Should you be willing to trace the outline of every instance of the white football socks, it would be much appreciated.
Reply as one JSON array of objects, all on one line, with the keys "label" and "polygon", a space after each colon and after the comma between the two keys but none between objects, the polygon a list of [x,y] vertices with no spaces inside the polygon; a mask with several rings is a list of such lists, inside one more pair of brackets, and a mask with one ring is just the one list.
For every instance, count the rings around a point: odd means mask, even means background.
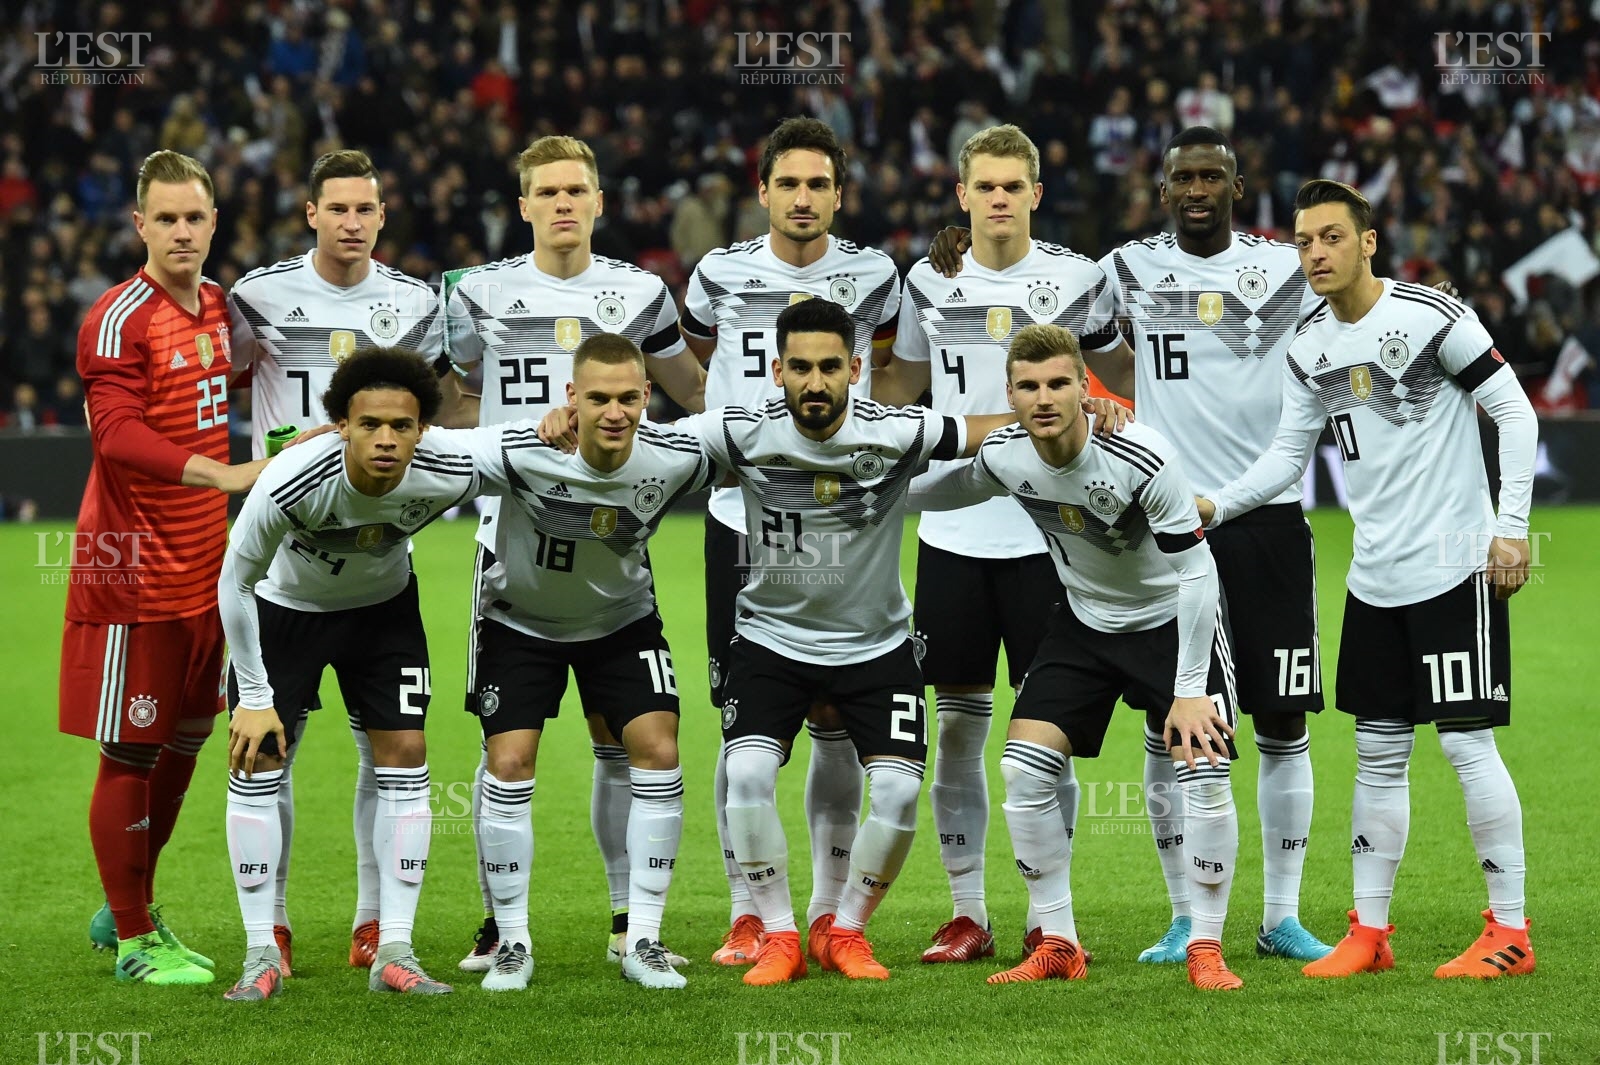
[{"label": "white football socks", "polygon": [[723,854],[724,867],[730,893],[730,925],[743,916],[757,916],[759,912],[750,892],[748,881],[734,851],[728,820],[728,783],[725,747],[719,747],[715,768],[714,785],[714,804],[719,843]]},{"label": "white football socks", "polygon": [[862,930],[900,872],[914,840],[918,802],[923,778],[922,764],[895,759],[879,759],[865,767],[869,785],[869,805],[867,817],[859,829],[849,864],[849,878],[833,927],[846,930]]},{"label": "white football socks", "polygon": [[1185,811],[1183,852],[1190,885],[1191,943],[1200,940],[1221,940],[1238,854],[1238,822],[1228,774],[1228,761],[1224,757],[1217,767],[1201,761],[1193,771],[1186,764],[1177,763],[1174,770],[1185,797]]},{"label": "white football socks", "polygon": [[1410,822],[1408,764],[1414,745],[1414,731],[1411,723],[1397,719],[1359,719],[1356,728],[1357,769],[1352,808],[1352,848],[1353,898],[1359,924],[1382,929],[1389,924],[1389,908],[1397,871],[1406,846]]},{"label": "white football socks", "polygon": [[535,780],[502,781],[486,771],[482,783],[482,806],[480,822],[480,867],[490,886],[493,913],[501,942],[531,945],[528,909],[529,883],[534,850],[534,834],[531,813],[531,799],[535,790]]},{"label": "white football socks", "polygon": [[682,767],[668,770],[630,769],[632,804],[626,830],[626,851],[629,859],[628,922],[625,953],[632,950],[640,939],[656,942],[661,939],[661,922],[682,834],[684,802]]},{"label": "white football socks", "polygon": [[628,906],[629,886],[628,827],[632,796],[626,751],[622,746],[591,744],[595,759],[591,795],[591,826],[603,863],[612,911]]},{"label": "white football socks", "polygon": [[277,802],[281,836],[281,848],[276,861],[274,896],[274,922],[289,928],[289,920],[286,908],[286,894],[295,822],[293,794],[293,764],[305,730],[307,711],[301,710],[299,714],[298,726],[295,731],[296,738],[283,753],[282,779],[278,788]]},{"label": "white football socks", "polygon": [[992,723],[993,693],[955,694],[936,692],[937,732],[933,782],[930,796],[941,861],[952,889],[953,917],[967,917],[983,928],[988,928],[985,882],[985,849],[990,810],[983,753]]},{"label": "white football socks", "polygon": [[1280,740],[1256,734],[1255,739],[1260,757],[1258,776],[1258,805],[1263,851],[1263,929],[1270,932],[1284,919],[1297,916],[1306,849],[1313,814],[1313,779],[1308,732],[1294,740]]},{"label": "white football socks", "polygon": [[784,755],[780,744],[765,737],[744,737],[725,746],[728,790],[726,812],[730,844],[748,887],[748,891],[768,934],[797,931],[789,886],[787,841],[775,804],[776,777]]},{"label": "white football socks", "polygon": [[[1058,780],[1056,790],[1060,819],[1070,848],[1074,840],[1081,793],[1081,788],[1076,778],[1074,764],[1070,758],[1066,758]],[[1030,896],[1024,928],[1027,932],[1042,926]]]},{"label": "white football socks", "polygon": [[1143,778],[1146,810],[1167,890],[1173,919],[1190,916],[1190,892],[1184,852],[1185,800],[1165,737],[1147,728],[1144,733],[1146,753]]},{"label": "white football socks", "polygon": [[379,948],[392,943],[410,944],[431,841],[432,813],[429,803],[429,771],[425,764],[415,768],[375,767],[379,796],[374,832],[380,879],[380,925]]},{"label": "white football socks", "polygon": [[488,772],[487,737],[482,740],[480,760],[475,769],[471,793],[471,810],[475,851],[478,861],[478,883],[485,916],[492,915],[494,911],[494,897],[488,881],[484,865],[482,804],[484,779]]},{"label": "white football socks", "polygon": [[1077,941],[1070,886],[1072,842],[1066,832],[1060,809],[1060,780],[1063,773],[1069,771],[1070,759],[1049,747],[1025,741],[1007,740],[1000,764],[1007,794],[1003,808],[1018,868],[1024,879],[1029,897],[1028,930],[1039,927],[1043,933]]},{"label": "white football socks", "polygon": [[807,915],[808,926],[823,915],[837,912],[848,876],[852,851],[860,820],[865,775],[853,743],[846,731],[822,730],[808,722],[807,729],[811,739],[811,752],[807,775],[804,803],[811,844],[813,884]]},{"label": "white football socks", "polygon": [[1492,729],[1440,732],[1440,745],[1456,771],[1464,793],[1468,823],[1479,862],[1486,879],[1491,912],[1496,923],[1520,931],[1525,928],[1525,857],[1521,808],[1518,793],[1496,745]]},{"label": "white football socks", "polygon": [[283,774],[281,770],[257,771],[249,780],[238,774],[229,774],[226,813],[226,834],[241,915],[247,938],[247,950],[275,945],[273,933],[276,868],[282,848],[281,823],[276,807]]},{"label": "white football socks", "polygon": [[377,780],[374,771],[370,739],[362,729],[352,724],[352,735],[358,754],[358,761],[353,808],[353,832],[355,841],[357,880],[357,899],[353,928],[379,918],[378,869],[373,836],[378,796]]}]

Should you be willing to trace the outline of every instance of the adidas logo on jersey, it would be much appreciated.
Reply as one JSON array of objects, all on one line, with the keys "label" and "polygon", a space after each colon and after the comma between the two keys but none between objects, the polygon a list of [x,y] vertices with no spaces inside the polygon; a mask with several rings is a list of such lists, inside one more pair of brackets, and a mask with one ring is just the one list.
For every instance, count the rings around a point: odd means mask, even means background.
[{"label": "adidas logo on jersey", "polygon": [[1179,283],[1176,279],[1174,274],[1170,273],[1157,282],[1152,287],[1153,290],[1171,289],[1180,287]]},{"label": "adidas logo on jersey", "polygon": [[758,289],[764,289],[768,286],[760,279],[753,278],[748,280],[743,284],[743,288],[747,290]]},{"label": "adidas logo on jersey", "polygon": [[957,288],[950,293],[944,300],[945,304],[966,303],[966,298],[961,289]]},{"label": "adidas logo on jersey", "polygon": [[529,312],[525,302],[521,299],[517,299],[505,312],[506,315],[511,315],[528,314]]},{"label": "adidas logo on jersey", "polygon": [[571,493],[567,486],[562,481],[546,491],[547,495],[558,498],[571,498]]},{"label": "adidas logo on jersey", "polygon": [[182,368],[187,365],[187,361],[183,356],[181,351],[176,351],[169,363],[169,368],[174,369]]},{"label": "adidas logo on jersey", "polygon": [[1324,353],[1319,355],[1313,367],[1312,372],[1314,373],[1323,371],[1329,368],[1329,361]]},{"label": "adidas logo on jersey", "polygon": [[326,529],[340,526],[341,522],[337,515],[330,513],[321,523],[318,527],[320,529]]},{"label": "adidas logo on jersey", "polygon": [[1018,488],[1018,493],[1033,496],[1038,495],[1030,483],[1025,480]]},{"label": "adidas logo on jersey", "polygon": [[1351,851],[1352,854],[1372,853],[1376,850],[1368,841],[1364,835],[1357,835],[1353,841]]},{"label": "adidas logo on jersey", "polygon": [[301,307],[298,306],[283,319],[285,324],[305,323],[309,322],[309,318],[305,313]]},{"label": "adidas logo on jersey", "polygon": [[1496,684],[1490,697],[1494,701],[1510,701],[1503,684]]},{"label": "adidas logo on jersey", "polygon": [[792,464],[783,455],[775,455],[765,465],[776,467],[780,466],[787,467]]}]

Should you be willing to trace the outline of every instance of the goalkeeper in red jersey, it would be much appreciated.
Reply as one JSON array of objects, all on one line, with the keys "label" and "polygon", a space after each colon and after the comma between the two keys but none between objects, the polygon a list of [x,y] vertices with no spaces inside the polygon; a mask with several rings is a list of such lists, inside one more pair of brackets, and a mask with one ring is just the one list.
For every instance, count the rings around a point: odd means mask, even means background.
[{"label": "goalkeeper in red jersey", "polygon": [[222,707],[219,690],[225,653],[215,593],[227,536],[227,494],[249,490],[266,461],[228,465],[229,317],[222,288],[201,274],[216,224],[212,179],[198,161],[170,150],[148,156],[138,173],[135,227],[147,247],[147,262],[135,277],[108,290],[90,309],[79,332],[77,358],[90,420],[94,459],[74,536],[59,684],[59,729],[100,742],[101,758],[90,805],[90,834],[107,902],[90,926],[96,946],[117,946],[116,978],[155,984],[208,983],[213,962],[181,945],[152,905],[156,860],[173,830],[200,749]]}]

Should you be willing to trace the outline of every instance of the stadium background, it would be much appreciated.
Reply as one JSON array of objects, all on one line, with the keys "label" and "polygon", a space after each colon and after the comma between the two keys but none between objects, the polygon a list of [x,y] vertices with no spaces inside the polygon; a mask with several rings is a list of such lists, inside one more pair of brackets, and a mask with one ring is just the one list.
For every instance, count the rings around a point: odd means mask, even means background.
[{"label": "stadium background", "polygon": [[[83,309],[144,260],[128,217],[137,162],[158,146],[191,152],[212,168],[221,218],[206,272],[221,283],[310,246],[302,208],[309,161],[332,146],[364,147],[382,167],[389,214],[377,255],[417,277],[527,251],[532,238],[516,214],[515,152],[543,132],[576,133],[596,148],[607,198],[594,249],[659,271],[677,291],[704,251],[766,230],[753,182],[763,134],[789,113],[820,116],[848,142],[852,165],[834,233],[888,250],[905,269],[956,213],[953,156],[967,134],[996,121],[1016,121],[1040,144],[1046,193],[1034,234],[1093,255],[1165,224],[1154,190],[1160,144],[1184,124],[1205,123],[1232,131],[1247,185],[1237,225],[1283,237],[1295,187],[1319,174],[1358,183],[1378,206],[1379,274],[1457,283],[1547,416],[1542,500],[1587,495],[1594,478],[1600,285],[1583,275],[1600,238],[1600,21],[1584,3],[1213,2],[685,3],[286,2],[104,3],[8,2],[0,22],[0,488],[6,519],[33,518],[24,471],[76,489],[86,448],[72,352]],[[1561,741],[1592,701],[1596,515],[1572,506],[1535,512],[1535,529],[1548,533],[1537,584],[1517,600],[1519,720],[1503,744],[1525,799],[1541,976],[1502,988],[1437,988],[1426,971],[1473,931],[1480,892],[1454,784],[1422,743],[1414,776],[1415,829],[1396,908],[1408,957],[1392,979],[1313,989],[1284,967],[1244,963],[1254,993],[1238,1003],[1196,1002],[1179,973],[1142,971],[1127,961],[1165,918],[1148,839],[1112,796],[1138,774],[1135,720],[1084,778],[1103,787],[1104,831],[1079,854],[1077,894],[1098,988],[1043,988],[998,1006],[973,971],[920,971],[910,960],[948,905],[933,846],[925,837],[873,929],[896,980],[868,989],[815,978],[781,996],[756,997],[705,962],[726,913],[707,803],[715,727],[703,709],[697,522],[674,518],[655,551],[684,694],[688,824],[666,939],[697,959],[682,1001],[645,1001],[598,963],[604,898],[585,818],[588,750],[570,710],[554,731],[539,775],[535,998],[487,1003],[468,982],[447,1004],[373,1002],[339,965],[348,909],[350,760],[342,727],[314,726],[297,778],[301,813],[292,904],[306,971],[283,1001],[244,1017],[213,994],[153,995],[118,987],[82,948],[82,925],[97,902],[83,814],[91,768],[87,749],[52,732],[61,597],[41,539],[67,526],[4,529],[0,560],[24,587],[3,619],[0,668],[14,679],[20,733],[4,788],[7,922],[0,971],[20,998],[0,1040],[0,1060],[66,1060],[66,1043],[37,1033],[151,1031],[143,1061],[211,1061],[248,1047],[315,1060],[482,1060],[507,1051],[565,1060],[773,1061],[779,1050],[737,1032],[846,1032],[841,1061],[1018,1059],[1024,1053],[1093,1060],[1465,1060],[1464,1032],[1549,1033],[1544,1060],[1597,1060],[1595,926],[1583,898],[1596,873],[1592,819],[1568,798],[1583,793],[1581,753]],[[438,692],[430,738],[443,820],[476,755],[476,738],[458,715],[468,530],[464,522],[418,542]],[[163,881],[178,927],[229,969],[241,938],[221,846],[222,760],[215,740],[208,748]],[[1332,713],[1316,724],[1320,797],[1304,907],[1314,931],[1337,935],[1348,887],[1349,727]],[[469,837],[440,835],[419,921],[420,953],[443,976],[477,921]],[[140,63],[63,79],[47,41],[56,31],[148,33]],[[775,59],[755,32],[842,34],[811,86],[758,84]],[[1252,758],[1238,775],[1245,872],[1236,886],[1228,948],[1244,962],[1257,898]],[[1331,663],[1350,526],[1339,513],[1318,513],[1325,659]],[[1545,33],[1538,59],[1497,50],[1475,85],[1452,84],[1463,56],[1440,37]],[[1005,959],[1023,897],[1000,829],[991,834],[990,879]],[[1579,241],[1518,292],[1502,275],[1555,238]],[[796,772],[782,786],[798,870],[805,869]]]}]

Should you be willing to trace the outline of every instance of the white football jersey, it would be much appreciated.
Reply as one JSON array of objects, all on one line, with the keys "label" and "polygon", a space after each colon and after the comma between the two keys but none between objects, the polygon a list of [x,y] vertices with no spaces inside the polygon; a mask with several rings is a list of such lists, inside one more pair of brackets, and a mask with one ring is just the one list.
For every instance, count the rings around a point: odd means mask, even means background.
[{"label": "white football jersey", "polygon": [[265,433],[278,426],[293,425],[305,430],[329,421],[320,400],[338,363],[361,346],[389,346],[415,351],[431,362],[442,354],[444,330],[437,297],[430,285],[374,260],[365,279],[346,288],[324,280],[313,267],[314,251],[248,273],[235,284],[229,296],[234,370],[253,365],[251,430],[253,457],[265,457]]},{"label": "white football jersey", "polygon": [[[594,255],[586,271],[565,280],[539,271],[531,253],[480,266],[444,272],[443,289],[447,350],[458,367],[483,362],[480,425],[496,425],[523,419],[538,419],[565,402],[565,386],[572,380],[572,354],[585,338],[602,332],[626,335],[650,358],[671,358],[686,349],[679,331],[677,307],[660,276],[618,260]],[[487,500],[476,539],[493,550],[499,500]]]},{"label": "white football jersey", "polygon": [[444,513],[482,491],[471,457],[435,447],[426,433],[398,486],[379,498],[366,495],[353,488],[345,471],[345,442],[332,432],[286,450],[268,465],[246,499],[240,515],[233,526],[218,598],[244,706],[273,706],[263,664],[251,593],[285,608],[309,612],[337,611],[378,604],[402,593],[411,578],[409,538]]},{"label": "white football jersey", "polygon": [[[777,356],[776,319],[785,308],[808,297],[831,299],[849,311],[855,325],[854,354],[862,359],[862,372],[853,394],[870,398],[873,340],[894,333],[900,308],[901,286],[895,262],[885,253],[826,235],[827,251],[817,262],[798,270],[772,253],[769,234],[706,254],[695,269],[686,292],[683,327],[689,334],[717,341],[706,384],[706,408],[736,405],[754,409],[782,392],[773,382],[771,364]],[[737,487],[714,491],[709,508],[715,518],[736,531],[744,527],[743,494]]]},{"label": "white football jersey", "polygon": [[[1007,412],[1005,359],[1015,332],[1032,323],[1051,323],[1071,330],[1084,350],[1101,351],[1115,347],[1121,339],[1114,326],[1111,286],[1096,262],[1055,244],[1035,241],[1024,259],[1000,272],[984,268],[967,252],[956,278],[943,278],[925,258],[913,266],[906,279],[906,292],[915,316],[898,331],[894,355],[908,361],[930,362],[933,408],[947,414],[991,414]],[[938,548],[971,557],[1010,558],[1042,553],[1046,546],[1012,500],[1000,498],[958,511],[924,514],[919,525],[920,540]]]},{"label": "white football jersey", "polygon": [[704,489],[722,476],[694,437],[667,427],[640,425],[629,460],[612,473],[595,470],[578,453],[568,454],[539,440],[535,423],[521,422],[509,426],[429,431],[442,447],[471,454],[485,482],[485,490],[503,496],[494,548],[496,562],[485,574],[487,602],[483,615],[537,638],[566,642],[603,638],[657,609],[646,543],[680,496]]},{"label": "white football jersey", "polygon": [[[1471,309],[1434,289],[1384,278],[1381,298],[1357,323],[1340,323],[1325,305],[1298,331],[1280,375],[1283,428],[1316,433],[1328,420],[1341,452],[1354,524],[1354,555],[1348,578],[1349,591],[1365,602],[1381,607],[1408,605],[1440,595],[1483,567],[1497,525],[1483,460],[1474,393],[1498,375],[1513,373],[1494,348],[1493,340]],[[1233,494],[1224,490],[1215,501],[1233,514]]]},{"label": "white football jersey", "polygon": [[932,457],[955,458],[965,445],[965,422],[918,407],[894,408],[853,396],[843,424],[835,435],[821,443],[802,436],[780,397],[757,409],[720,407],[675,423],[674,428],[693,434],[716,464],[735,473],[745,494],[750,575],[738,597],[735,631],[741,637],[794,659],[824,665],[855,664],[885,654],[905,640],[911,609],[900,580],[900,552],[907,488]]},{"label": "white football jersey", "polygon": [[[1279,416],[1281,363],[1299,324],[1321,303],[1306,283],[1295,246],[1237,232],[1226,250],[1206,258],[1183,252],[1172,233],[1125,244],[1100,260],[1114,290],[1116,316],[1131,325],[1135,365],[1135,396],[1139,421],[1159,430],[1177,449],[1198,493],[1205,496],[1241,475],[1270,445]],[[1294,484],[1269,503],[1299,502],[1301,490]]]}]

